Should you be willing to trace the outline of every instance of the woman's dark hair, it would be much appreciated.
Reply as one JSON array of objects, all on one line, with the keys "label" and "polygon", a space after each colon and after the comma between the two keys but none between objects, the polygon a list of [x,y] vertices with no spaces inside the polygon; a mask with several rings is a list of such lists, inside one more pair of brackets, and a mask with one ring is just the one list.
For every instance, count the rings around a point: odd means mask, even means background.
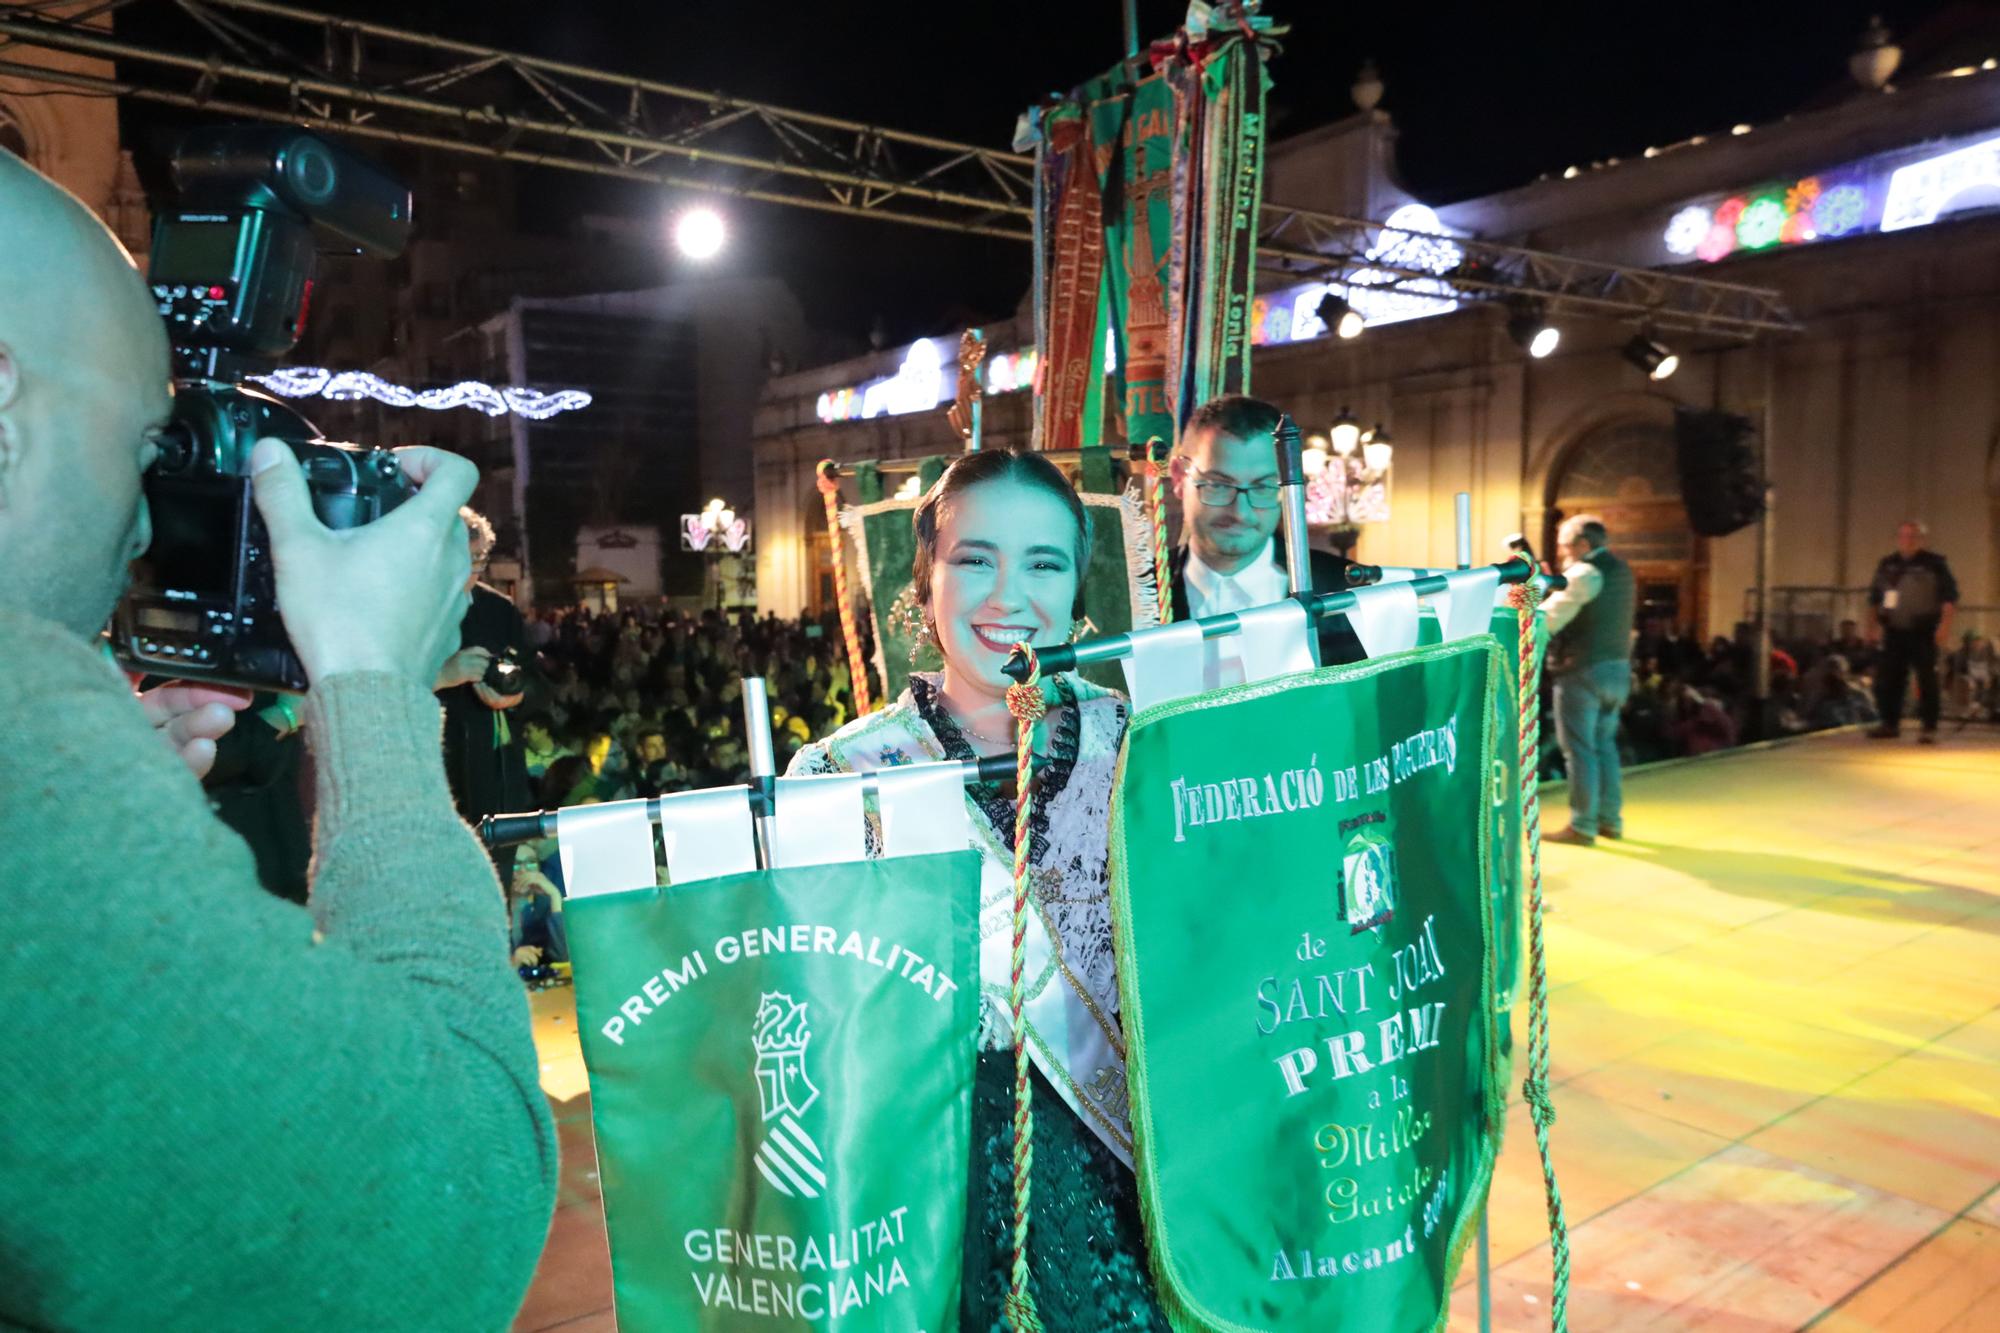
[{"label": "woman's dark hair", "polygon": [[559,758],[549,765],[542,778],[538,796],[542,810],[551,810],[563,806],[572,791],[585,779],[591,776],[587,759],[578,754]]},{"label": "woman's dark hair", "polygon": [[1063,472],[1040,454],[998,450],[984,450],[961,456],[950,465],[917,506],[912,517],[916,541],[912,570],[913,592],[917,605],[928,612],[931,596],[931,584],[941,509],[952,497],[989,481],[1008,480],[1047,491],[1065,503],[1076,522],[1074,560],[1077,582],[1071,617],[1079,620],[1084,614],[1085,577],[1090,565],[1090,514]]}]

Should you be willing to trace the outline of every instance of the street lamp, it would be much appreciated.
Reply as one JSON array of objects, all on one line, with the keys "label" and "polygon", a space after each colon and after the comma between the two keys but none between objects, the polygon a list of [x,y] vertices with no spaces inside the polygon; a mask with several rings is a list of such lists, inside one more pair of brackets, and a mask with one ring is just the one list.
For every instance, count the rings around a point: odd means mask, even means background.
[{"label": "street lamp", "polygon": [[1312,524],[1352,528],[1364,523],[1387,521],[1389,516],[1387,483],[1393,460],[1393,441],[1387,428],[1379,424],[1364,434],[1347,409],[1343,408],[1328,438],[1314,436],[1304,458],[1308,478],[1306,494],[1307,519]]},{"label": "street lamp", "polygon": [[1344,405],[1335,419],[1330,432],[1333,451],[1344,458],[1353,454],[1359,441],[1360,429],[1358,421]]},{"label": "street lamp", "polygon": [[748,517],[739,517],[731,506],[719,497],[712,499],[698,513],[686,513],[681,516],[681,550],[701,553],[707,558],[717,585],[717,606],[721,606],[723,599],[722,559],[725,554],[742,559],[751,539],[751,526]]}]

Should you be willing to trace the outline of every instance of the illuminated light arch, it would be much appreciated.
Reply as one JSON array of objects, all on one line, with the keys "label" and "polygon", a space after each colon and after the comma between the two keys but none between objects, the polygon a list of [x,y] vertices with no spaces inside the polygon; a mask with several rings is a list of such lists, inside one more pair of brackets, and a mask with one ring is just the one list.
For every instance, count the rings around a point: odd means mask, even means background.
[{"label": "illuminated light arch", "polygon": [[288,367],[249,378],[280,396],[292,398],[321,397],[335,401],[356,401],[367,398],[392,406],[444,410],[468,408],[496,417],[510,412],[538,421],[591,405],[593,395],[581,390],[567,389],[550,392],[513,386],[494,386],[478,381],[465,381],[443,388],[416,390],[392,383],[368,372],[330,370],[319,367]]}]

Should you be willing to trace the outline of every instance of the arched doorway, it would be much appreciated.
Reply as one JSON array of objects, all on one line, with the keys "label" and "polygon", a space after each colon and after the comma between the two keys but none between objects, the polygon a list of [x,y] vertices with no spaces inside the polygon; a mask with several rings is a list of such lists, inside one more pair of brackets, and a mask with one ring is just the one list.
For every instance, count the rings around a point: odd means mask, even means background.
[{"label": "arched doorway", "polygon": [[1639,617],[1663,616],[1684,629],[1706,624],[1707,544],[1692,531],[1680,498],[1671,423],[1627,418],[1600,424],[1579,437],[1550,482],[1544,549],[1553,550],[1556,530],[1564,516],[1587,512],[1601,515],[1609,531],[1613,549],[1631,564],[1637,585]]}]

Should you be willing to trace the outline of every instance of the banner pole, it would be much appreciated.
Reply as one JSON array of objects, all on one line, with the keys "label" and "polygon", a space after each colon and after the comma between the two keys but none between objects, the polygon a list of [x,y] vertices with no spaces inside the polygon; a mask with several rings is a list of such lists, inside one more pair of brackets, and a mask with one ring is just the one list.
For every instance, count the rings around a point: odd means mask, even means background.
[{"label": "banner pole", "polygon": [[[557,836],[556,810],[538,810],[482,816],[476,831],[487,846],[497,847]],[[1010,754],[999,754],[961,763],[961,779],[967,785],[1005,783],[1016,776],[1016,758]],[[775,788],[752,784],[747,790],[747,799],[753,815],[761,821],[769,819],[775,812]],[[661,797],[648,798],[648,818],[657,825],[660,818]],[[861,774],[864,792],[871,794],[879,790],[873,772]]]},{"label": "banner pole", "polygon": [[[750,772],[753,786],[768,793],[776,777],[771,721],[766,682],[762,676],[749,676],[742,679],[741,694]],[[764,812],[756,816],[754,824],[760,859],[764,867],[770,868],[773,843],[771,804],[767,797]],[[648,811],[657,817],[657,806]]]},{"label": "banner pole", "polygon": [[1304,499],[1305,482],[1300,429],[1288,413],[1281,418],[1276,433],[1282,536],[1290,593],[1294,596],[1313,593],[1307,523]]},{"label": "banner pole", "polygon": [[[1036,650],[1045,676],[1072,671],[1081,666],[1126,659],[1132,655],[1133,634],[1121,633],[1064,645],[1037,646]],[[1358,586],[1348,590],[1308,593],[1298,599],[1311,619],[1318,620],[1353,609],[1361,600],[1385,590],[1380,587]],[[1561,576],[1544,576],[1522,555],[1496,565],[1501,585],[1525,584],[1532,580],[1536,587],[1546,590],[1566,586]],[[1467,571],[1446,571],[1386,586],[1413,590],[1420,598],[1452,588],[1454,578]],[[1234,613],[1223,613],[1187,622],[1201,626],[1203,640],[1221,638],[1239,631],[1242,623]],[[1377,584],[1382,576],[1379,567],[1354,565],[1346,572],[1351,585]],[[1015,680],[1024,679],[1025,666],[1018,656],[1003,665],[1002,671]]]},{"label": "banner pole", "polygon": [[1455,495],[1455,515],[1457,568],[1463,570],[1472,566],[1472,542],[1471,497],[1470,492],[1460,491]]}]

